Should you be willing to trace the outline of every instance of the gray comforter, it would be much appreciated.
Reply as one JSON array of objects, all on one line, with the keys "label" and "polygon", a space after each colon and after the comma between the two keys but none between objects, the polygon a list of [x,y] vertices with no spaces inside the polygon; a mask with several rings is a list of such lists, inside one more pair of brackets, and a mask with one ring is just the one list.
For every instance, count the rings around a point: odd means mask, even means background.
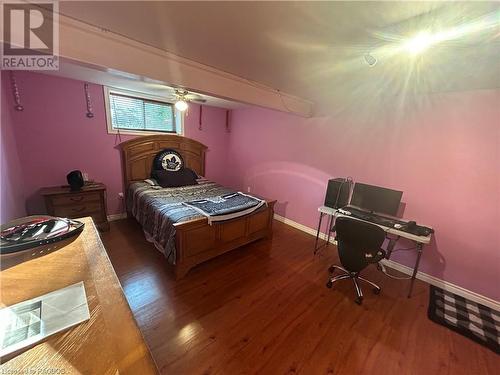
[{"label": "gray comforter", "polygon": [[144,182],[138,182],[130,185],[127,196],[127,209],[136,219],[141,224],[147,239],[155,244],[158,249],[163,252],[170,264],[175,264],[175,229],[174,224],[203,216],[200,213],[189,207],[183,204],[183,202],[212,198],[233,192],[234,191],[215,183],[207,181],[202,181],[197,185],[173,188],[162,188],[158,186],[152,186]]}]

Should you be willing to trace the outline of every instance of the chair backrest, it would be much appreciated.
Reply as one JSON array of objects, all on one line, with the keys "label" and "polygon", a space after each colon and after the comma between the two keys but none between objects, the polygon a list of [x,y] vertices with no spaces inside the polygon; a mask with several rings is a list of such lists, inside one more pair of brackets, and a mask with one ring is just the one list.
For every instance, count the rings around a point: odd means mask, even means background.
[{"label": "chair backrest", "polygon": [[368,264],[372,263],[366,254],[371,254],[373,259],[377,258],[377,253],[381,251],[381,247],[385,239],[385,231],[376,225],[345,217],[338,217],[335,222],[336,232],[336,238],[338,245],[339,258],[344,268],[351,272],[358,272],[365,268]]}]

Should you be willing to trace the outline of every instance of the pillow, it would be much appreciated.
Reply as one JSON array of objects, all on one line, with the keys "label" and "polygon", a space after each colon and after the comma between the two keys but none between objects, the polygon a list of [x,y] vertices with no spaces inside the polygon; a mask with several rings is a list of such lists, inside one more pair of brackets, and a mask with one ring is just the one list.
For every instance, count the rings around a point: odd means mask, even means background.
[{"label": "pillow", "polygon": [[151,177],[155,179],[161,187],[178,187],[194,185],[198,184],[196,180],[197,176],[195,172],[188,168],[182,168],[177,171],[157,170],[153,171]]},{"label": "pillow", "polygon": [[146,179],[143,181],[152,186],[157,186],[159,185],[157,181],[153,179]]}]

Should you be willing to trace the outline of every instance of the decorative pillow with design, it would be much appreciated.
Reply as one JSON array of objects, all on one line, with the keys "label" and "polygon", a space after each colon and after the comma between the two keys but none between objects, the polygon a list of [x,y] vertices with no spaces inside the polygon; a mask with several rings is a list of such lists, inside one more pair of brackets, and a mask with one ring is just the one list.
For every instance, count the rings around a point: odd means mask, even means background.
[{"label": "decorative pillow with design", "polygon": [[179,187],[193,185],[197,185],[197,174],[190,169],[184,167],[184,161],[180,153],[173,149],[164,149],[155,156],[153,163],[153,170],[151,174],[151,177],[156,180],[161,187]]}]

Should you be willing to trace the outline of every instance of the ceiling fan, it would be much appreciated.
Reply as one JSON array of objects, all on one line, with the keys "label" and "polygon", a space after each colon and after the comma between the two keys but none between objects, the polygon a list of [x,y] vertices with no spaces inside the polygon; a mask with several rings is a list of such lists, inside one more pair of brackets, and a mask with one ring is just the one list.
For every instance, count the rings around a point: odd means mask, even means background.
[{"label": "ceiling fan", "polygon": [[180,111],[185,111],[188,107],[188,102],[205,103],[207,100],[202,97],[202,96],[198,94],[190,93],[186,90],[182,89],[175,89],[174,93],[174,97],[171,99],[175,100],[175,107]]}]

